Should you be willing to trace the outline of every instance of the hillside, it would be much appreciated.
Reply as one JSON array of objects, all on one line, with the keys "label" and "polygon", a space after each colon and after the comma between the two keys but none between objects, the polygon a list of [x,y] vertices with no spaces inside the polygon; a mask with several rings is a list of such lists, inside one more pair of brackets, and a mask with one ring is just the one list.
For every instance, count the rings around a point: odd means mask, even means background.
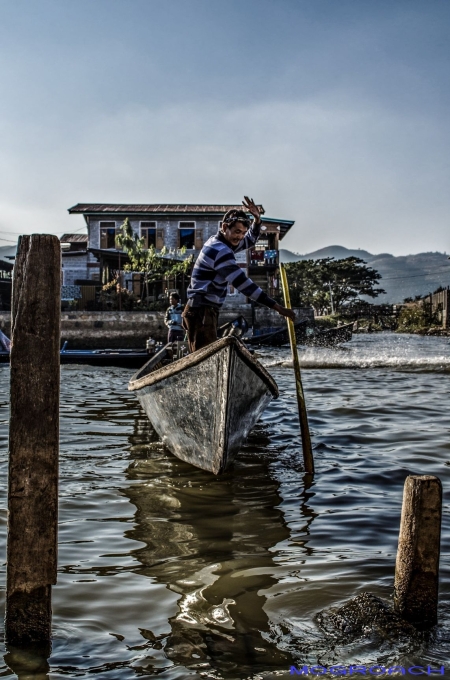
[{"label": "hillside", "polygon": [[[361,258],[370,266],[377,270],[383,276],[380,285],[388,292],[373,301],[379,303],[400,303],[407,297],[413,297],[426,294],[433,291],[440,286],[450,286],[450,261],[445,253],[431,252],[397,257],[387,253],[374,255],[364,250],[356,249],[352,250],[341,246],[329,246],[313,252],[302,255],[284,249],[280,250],[281,261],[287,263],[307,259],[317,259],[329,257],[340,259],[352,256]],[[0,251],[0,259],[15,255],[16,246],[1,246]]]},{"label": "hillside", "polygon": [[361,258],[370,266],[377,270],[382,276],[380,284],[388,293],[373,300],[378,303],[400,303],[407,297],[413,297],[426,294],[433,291],[440,286],[450,286],[450,262],[446,253],[432,252],[397,257],[387,253],[375,255],[363,250],[353,250],[340,246],[330,246],[304,255],[299,255],[287,250],[280,250],[281,261],[286,263],[300,260],[333,257],[340,259],[352,256]]}]

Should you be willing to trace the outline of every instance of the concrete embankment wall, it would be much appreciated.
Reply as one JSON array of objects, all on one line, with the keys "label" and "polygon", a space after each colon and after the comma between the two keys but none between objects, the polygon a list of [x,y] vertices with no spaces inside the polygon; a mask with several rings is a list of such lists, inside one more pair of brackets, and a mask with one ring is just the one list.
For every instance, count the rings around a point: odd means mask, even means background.
[{"label": "concrete embankment wall", "polygon": [[[61,317],[61,342],[68,340],[68,348],[76,349],[119,348],[144,348],[146,341],[150,336],[159,341],[165,341],[167,337],[167,329],[164,323],[164,312],[62,312]],[[255,311],[255,328],[272,327],[282,327],[285,323],[284,319],[268,308],[257,307]],[[252,323],[252,311],[250,305],[235,306],[231,308],[223,308],[219,320],[219,325],[228,322],[240,315],[245,317],[250,327]],[[6,312],[0,314],[0,328],[6,335],[11,336],[11,314]],[[296,310],[298,320],[305,317],[312,317],[312,310],[302,310]]]}]

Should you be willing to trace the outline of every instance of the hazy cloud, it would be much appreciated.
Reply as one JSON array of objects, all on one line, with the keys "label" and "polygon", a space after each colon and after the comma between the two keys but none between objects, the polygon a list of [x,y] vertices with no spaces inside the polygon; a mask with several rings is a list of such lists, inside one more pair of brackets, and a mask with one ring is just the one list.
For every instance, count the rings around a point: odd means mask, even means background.
[{"label": "hazy cloud", "polygon": [[449,197],[448,60],[444,42],[450,14],[443,6],[433,12],[420,3],[299,2],[255,0],[214,4],[200,0],[164,2],[93,2],[62,3],[45,0],[37,6],[21,0],[0,9],[3,69],[0,78],[5,96],[0,104],[0,207],[0,239],[13,232],[47,231],[60,233],[82,228],[82,218],[67,215],[67,208],[78,202],[236,202],[247,192],[264,204],[269,215],[296,220],[295,231],[284,240],[287,247],[302,253],[335,243],[376,252],[390,251],[396,254],[448,248]]}]

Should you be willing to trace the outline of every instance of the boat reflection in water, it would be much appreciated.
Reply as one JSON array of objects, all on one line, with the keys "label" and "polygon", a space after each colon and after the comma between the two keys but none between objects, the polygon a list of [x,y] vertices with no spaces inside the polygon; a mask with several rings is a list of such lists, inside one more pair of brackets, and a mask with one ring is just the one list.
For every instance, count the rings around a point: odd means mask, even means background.
[{"label": "boat reflection in water", "polygon": [[[136,508],[136,526],[126,533],[127,538],[142,542],[146,545],[133,553],[143,566],[138,571],[179,594],[178,612],[169,619],[170,629],[167,634],[156,640],[151,631],[140,631],[155,653],[161,655],[160,663],[167,658],[190,669],[216,669],[221,673],[254,672],[286,669],[293,662],[291,656],[279,649],[273,638],[271,623],[265,610],[266,592],[278,583],[272,549],[290,536],[281,511],[277,509],[281,502],[277,483],[271,478],[267,453],[270,443],[262,424],[254,430],[233,469],[219,478],[179,460],[163,449],[149,423],[139,418],[133,439],[132,454],[134,460],[128,468],[127,475],[133,482],[124,492]],[[306,524],[313,520],[310,514]]]}]

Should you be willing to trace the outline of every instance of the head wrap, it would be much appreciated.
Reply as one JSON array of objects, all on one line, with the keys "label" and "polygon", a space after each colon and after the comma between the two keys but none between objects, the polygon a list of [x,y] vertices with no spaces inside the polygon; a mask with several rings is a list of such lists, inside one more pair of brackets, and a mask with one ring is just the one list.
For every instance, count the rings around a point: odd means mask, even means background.
[{"label": "head wrap", "polygon": [[234,223],[238,222],[242,222],[247,229],[249,228],[251,224],[253,219],[252,215],[242,210],[235,209],[231,209],[225,214],[223,218],[222,223],[229,227],[231,227]]}]

